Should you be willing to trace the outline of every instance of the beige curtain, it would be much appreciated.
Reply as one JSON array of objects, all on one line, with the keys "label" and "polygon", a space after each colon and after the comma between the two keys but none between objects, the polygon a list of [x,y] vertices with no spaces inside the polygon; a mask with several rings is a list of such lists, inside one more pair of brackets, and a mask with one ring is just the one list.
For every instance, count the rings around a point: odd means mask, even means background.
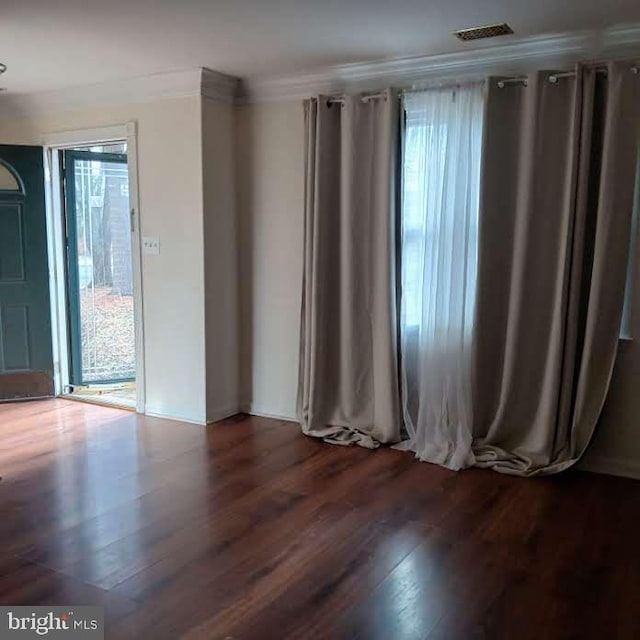
[{"label": "beige curtain", "polygon": [[395,174],[398,133],[398,103],[396,95],[389,90],[381,97],[364,100],[359,96],[347,97],[342,105],[323,96],[305,102],[306,145],[303,297],[301,319],[298,413],[304,433],[338,443],[374,447],[381,442],[397,442],[400,438],[399,397],[397,378],[395,303]]},{"label": "beige curtain", "polygon": [[511,83],[499,89],[495,80],[490,81],[486,102],[479,243],[479,262],[475,337],[474,427],[476,464],[519,475],[559,472],[576,462],[589,443],[607,393],[619,337],[625,285],[640,122],[640,77],[632,72],[631,64],[617,63],[608,66],[608,77],[578,66],[575,76],[549,82],[549,72],[530,75],[527,86]]}]

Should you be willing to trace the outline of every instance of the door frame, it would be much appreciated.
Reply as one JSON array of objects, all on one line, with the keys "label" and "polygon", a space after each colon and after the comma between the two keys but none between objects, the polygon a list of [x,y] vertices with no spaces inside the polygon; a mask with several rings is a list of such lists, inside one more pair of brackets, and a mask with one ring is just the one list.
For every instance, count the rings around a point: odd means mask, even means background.
[{"label": "door frame", "polygon": [[132,236],[132,263],[135,341],[136,377],[136,411],[144,414],[146,402],[143,289],[137,151],[137,127],[134,121],[125,124],[48,134],[43,137],[47,223],[47,239],[48,243],[54,367],[54,383],[56,396],[63,394],[70,379],[70,370],[66,276],[65,222],[64,197],[61,186],[60,156],[62,151],[70,148],[122,142],[127,142],[127,152],[129,187],[129,200]]}]

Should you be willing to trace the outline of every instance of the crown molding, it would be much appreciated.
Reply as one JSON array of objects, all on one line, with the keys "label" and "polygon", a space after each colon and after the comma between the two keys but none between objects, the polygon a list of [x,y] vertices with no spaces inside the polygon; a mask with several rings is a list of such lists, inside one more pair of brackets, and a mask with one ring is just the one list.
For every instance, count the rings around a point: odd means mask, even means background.
[{"label": "crown molding", "polygon": [[384,85],[405,86],[436,81],[525,72],[537,68],[557,68],[583,60],[598,60],[640,56],[640,23],[598,31],[586,31],[516,39],[502,45],[483,45],[452,53],[408,57],[334,66],[303,73],[247,78],[241,83],[237,78],[205,68],[196,68],[155,74],[51,91],[20,94],[8,92],[0,94],[0,114],[10,117],[25,117],[63,111],[141,103],[162,99],[198,96],[229,103],[275,101],[299,99],[315,94],[377,89]]},{"label": "crown molding", "polygon": [[377,89],[386,84],[409,86],[417,83],[456,78],[476,77],[480,75],[521,73],[538,68],[555,68],[580,61],[640,55],[640,25],[629,25],[600,31],[569,32],[560,34],[514,39],[506,44],[470,48],[463,51],[425,56],[415,56],[334,66],[305,73],[248,78],[243,81],[240,99],[245,102],[257,102],[299,99],[315,94]]},{"label": "crown molding", "polygon": [[163,99],[203,96],[207,98],[231,103],[235,100],[239,79],[204,68],[195,68],[179,71],[167,72],[51,91],[20,94],[5,93],[0,96],[0,111],[3,115],[15,117],[25,117],[65,111],[142,103]]}]

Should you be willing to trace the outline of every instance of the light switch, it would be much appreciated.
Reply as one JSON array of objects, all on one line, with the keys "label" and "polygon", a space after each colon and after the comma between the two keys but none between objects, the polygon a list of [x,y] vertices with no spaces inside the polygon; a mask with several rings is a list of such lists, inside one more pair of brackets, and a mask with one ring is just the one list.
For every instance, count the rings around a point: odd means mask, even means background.
[{"label": "light switch", "polygon": [[156,255],[160,254],[160,242],[158,237],[147,236],[142,238],[142,249],[144,254],[149,255]]}]

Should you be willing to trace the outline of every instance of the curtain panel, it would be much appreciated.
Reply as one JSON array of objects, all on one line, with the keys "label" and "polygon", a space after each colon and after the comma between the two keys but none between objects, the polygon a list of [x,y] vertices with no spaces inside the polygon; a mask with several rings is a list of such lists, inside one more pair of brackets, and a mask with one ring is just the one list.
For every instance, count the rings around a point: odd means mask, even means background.
[{"label": "curtain panel", "polygon": [[478,218],[483,111],[483,83],[408,93],[405,98],[406,123],[404,140],[401,280],[402,296],[400,322],[403,414],[409,438],[397,448],[413,451],[418,458],[458,470],[473,463],[471,426],[473,413],[471,393],[472,334],[474,318],[477,269]]},{"label": "curtain panel", "polygon": [[632,73],[630,63],[609,64],[606,77],[593,68],[577,66],[575,75],[549,82],[549,71],[529,75],[528,86],[516,82],[499,88],[494,78],[489,82],[486,103],[480,214],[479,259],[475,334],[474,451],[477,465],[512,474],[531,475],[559,472],[578,461],[591,439],[607,393],[617,349],[622,315],[640,131],[640,76]]},{"label": "curtain panel", "polygon": [[[456,469],[475,465],[522,476],[560,472],[576,462],[589,444],[607,394],[620,335],[640,137],[640,77],[627,62],[607,64],[606,75],[582,65],[551,83],[548,71],[529,74],[527,83],[486,81],[482,116],[479,88],[460,87],[454,99],[407,97],[409,109],[405,141],[400,292],[396,291],[396,193],[400,118],[395,94],[388,90],[382,99],[346,98],[340,103],[323,96],[305,102],[306,133],[303,290],[301,316],[298,414],[304,433],[338,443],[375,447],[379,443],[398,443],[421,458]],[[402,394],[398,382],[398,350],[401,354]],[[418,180],[412,187],[406,182],[408,168]],[[402,327],[398,343],[397,315]],[[416,164],[411,170],[407,150]]]},{"label": "curtain panel", "polygon": [[395,260],[396,178],[399,120],[397,95],[389,89],[383,96],[364,100],[359,96],[348,96],[340,103],[323,96],[305,102],[305,122],[306,132],[303,288],[301,318],[298,414],[304,433],[341,444],[356,444],[373,448],[380,442],[391,443],[400,441],[400,418],[397,364]]}]

